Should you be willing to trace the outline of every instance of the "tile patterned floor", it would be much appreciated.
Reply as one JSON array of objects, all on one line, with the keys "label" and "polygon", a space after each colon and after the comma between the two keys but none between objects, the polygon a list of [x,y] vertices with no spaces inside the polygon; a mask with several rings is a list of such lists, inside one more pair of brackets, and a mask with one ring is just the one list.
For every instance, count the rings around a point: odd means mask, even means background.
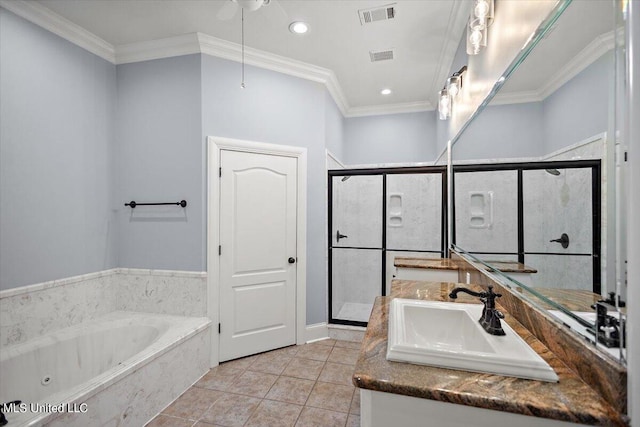
[{"label": "tile patterned floor", "polygon": [[200,380],[151,421],[146,427],[255,427],[259,426],[270,427],[286,426],[307,427],[355,427],[360,425],[359,391],[352,385],[351,378],[360,348],[360,342],[340,341],[330,339],[301,346],[293,346],[224,363],[212,369]]}]

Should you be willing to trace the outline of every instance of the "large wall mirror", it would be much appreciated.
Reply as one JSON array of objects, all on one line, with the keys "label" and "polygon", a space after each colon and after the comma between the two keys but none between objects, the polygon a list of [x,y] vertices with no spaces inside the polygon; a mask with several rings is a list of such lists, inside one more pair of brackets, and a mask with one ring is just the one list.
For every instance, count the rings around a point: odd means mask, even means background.
[{"label": "large wall mirror", "polygon": [[[513,64],[515,71],[491,93],[482,107],[452,140],[452,196],[451,239],[455,249],[493,267],[505,282],[616,359],[625,361],[624,343],[617,345],[614,340],[597,340],[593,332],[604,321],[591,306],[599,300],[609,300],[608,314],[624,325],[624,301],[626,297],[624,240],[625,236],[624,200],[625,146],[618,129],[622,97],[616,96],[624,87],[624,25],[615,0],[565,1],[563,10],[556,9],[557,19],[547,26],[523,61]],[[606,334],[616,335],[613,326]],[[504,269],[505,262],[515,268]]]}]

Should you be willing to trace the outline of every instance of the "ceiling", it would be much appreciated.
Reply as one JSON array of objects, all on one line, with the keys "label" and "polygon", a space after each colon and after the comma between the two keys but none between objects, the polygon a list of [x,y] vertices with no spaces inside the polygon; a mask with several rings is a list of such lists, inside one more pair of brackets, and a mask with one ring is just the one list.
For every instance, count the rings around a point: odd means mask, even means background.
[{"label": "ceiling", "polygon": [[[432,110],[436,104],[436,94],[446,79],[468,19],[471,0],[306,0],[271,0],[272,3],[253,12],[245,12],[245,40],[248,63],[324,82],[344,115],[350,116]],[[216,16],[233,0],[37,0],[10,2],[0,0],[0,4],[19,14],[23,10],[35,13],[33,21],[116,63],[198,52],[203,52],[235,60],[240,60],[241,18],[239,11],[225,21]],[[504,86],[492,104],[540,101],[613,47],[613,12],[609,0],[573,1],[553,29]],[[394,5],[396,15],[393,19],[361,24],[359,10],[387,6]],[[371,62],[369,51],[394,49],[394,60]],[[289,23],[298,20],[308,22],[310,29],[306,35],[294,35],[288,29]],[[198,49],[171,50],[186,37],[197,45]],[[206,42],[215,45],[213,50],[201,50],[201,34],[208,35]],[[86,45],[73,39],[84,31],[82,42],[89,40]],[[158,45],[169,49],[155,57]],[[379,94],[382,88],[392,89],[390,96]],[[59,31],[60,23],[64,26],[77,27]],[[127,56],[131,51],[146,54]]]},{"label": "ceiling", "polygon": [[540,101],[544,99],[606,52],[613,49],[615,43],[614,36],[615,17],[611,2],[603,0],[591,0],[587,1],[573,1],[550,30],[505,84],[496,98],[494,104],[518,102]]},{"label": "ceiling", "polygon": [[[407,106],[419,111],[433,109],[437,91],[445,80],[463,32],[469,11],[469,2],[465,0],[302,0],[275,0],[275,4],[271,4],[253,12],[245,12],[245,40],[246,46],[331,70],[335,75],[349,110]],[[38,3],[94,34],[115,47],[123,45],[199,32],[235,43],[241,43],[241,18],[239,12],[226,22],[215,17],[223,5],[232,0],[38,0]],[[361,25],[358,10],[395,4],[395,18]],[[369,51],[394,48],[394,59],[371,63]],[[310,29],[306,35],[294,35],[288,29],[289,22],[299,20],[308,22]],[[382,88],[391,88],[392,94],[385,96],[379,94]]]}]

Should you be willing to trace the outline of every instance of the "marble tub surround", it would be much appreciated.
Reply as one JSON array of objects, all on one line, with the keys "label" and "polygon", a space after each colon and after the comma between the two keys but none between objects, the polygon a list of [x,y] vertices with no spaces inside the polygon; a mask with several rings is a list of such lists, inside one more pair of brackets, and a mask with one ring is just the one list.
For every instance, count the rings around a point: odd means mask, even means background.
[{"label": "marble tub surround", "polygon": [[205,272],[170,271],[160,270],[126,269],[118,269],[115,282],[116,290],[116,310],[122,310],[199,317],[207,315],[206,303],[207,299],[207,276]]},{"label": "marble tub surround", "polygon": [[[471,283],[483,285],[494,285],[495,291],[503,295],[499,301],[500,305],[547,347],[587,384],[594,390],[620,414],[627,414],[627,369],[616,360],[607,354],[596,349],[594,345],[586,341],[581,336],[562,325],[559,321],[535,305],[516,290],[506,287],[484,271],[479,270],[456,254],[452,254],[454,258],[460,262],[459,278],[466,277],[467,273],[471,276]],[[560,303],[562,294],[554,291],[554,296]],[[587,311],[580,304],[575,304],[576,308],[582,311]],[[588,296],[583,302],[589,302]]]},{"label": "marble tub surround", "polygon": [[119,426],[122,427],[138,427],[144,425],[169,403],[175,399],[206,373],[209,365],[210,332],[209,327],[160,355],[150,362],[86,400],[88,410],[87,414],[66,413],[55,418],[46,426],[53,427]]},{"label": "marble tub surround", "polygon": [[114,269],[78,276],[7,290],[0,292],[0,347],[21,343],[54,331],[94,319],[116,310],[116,293],[113,288],[113,284],[115,273]]},{"label": "marble tub surround", "polygon": [[0,292],[0,347],[21,343],[57,330],[97,318],[116,310],[136,311],[196,317],[206,316],[206,272],[196,272],[134,269],[122,269],[118,268],[11,289]]},{"label": "marble tub surround", "polygon": [[[394,261],[394,266],[398,268],[410,268],[433,269],[455,270],[459,270],[460,267],[457,261],[450,259],[437,259],[410,257],[396,257]],[[489,263],[500,271],[514,273],[537,273],[536,269],[527,266],[521,263],[505,261],[486,261]]]},{"label": "marble tub surround", "polygon": [[[624,417],[612,407],[541,342],[521,325],[516,319],[505,312],[505,321],[553,368],[560,378],[558,384],[500,376],[386,361],[389,303],[394,297],[426,299],[437,301],[450,301],[447,294],[459,284],[449,283],[402,281],[393,281],[391,296],[377,298],[369,322],[353,377],[354,384],[360,388],[439,401],[576,423],[604,426],[623,426],[627,425]],[[459,302],[479,303],[478,299],[460,294]],[[470,285],[472,290],[482,290],[480,286]]]}]

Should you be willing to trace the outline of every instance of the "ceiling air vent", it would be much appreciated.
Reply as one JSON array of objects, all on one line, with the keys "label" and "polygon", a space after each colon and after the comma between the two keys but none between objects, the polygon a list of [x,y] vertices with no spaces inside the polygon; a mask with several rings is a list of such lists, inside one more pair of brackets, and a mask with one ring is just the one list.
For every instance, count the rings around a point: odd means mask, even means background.
[{"label": "ceiling air vent", "polygon": [[371,62],[375,62],[388,60],[392,60],[394,57],[394,53],[393,49],[384,49],[386,50],[373,51],[369,51],[370,57]]},{"label": "ceiling air vent", "polygon": [[370,9],[363,9],[358,11],[360,19],[361,25],[363,25],[378,21],[388,20],[395,17],[395,3],[388,5],[374,8]]}]

